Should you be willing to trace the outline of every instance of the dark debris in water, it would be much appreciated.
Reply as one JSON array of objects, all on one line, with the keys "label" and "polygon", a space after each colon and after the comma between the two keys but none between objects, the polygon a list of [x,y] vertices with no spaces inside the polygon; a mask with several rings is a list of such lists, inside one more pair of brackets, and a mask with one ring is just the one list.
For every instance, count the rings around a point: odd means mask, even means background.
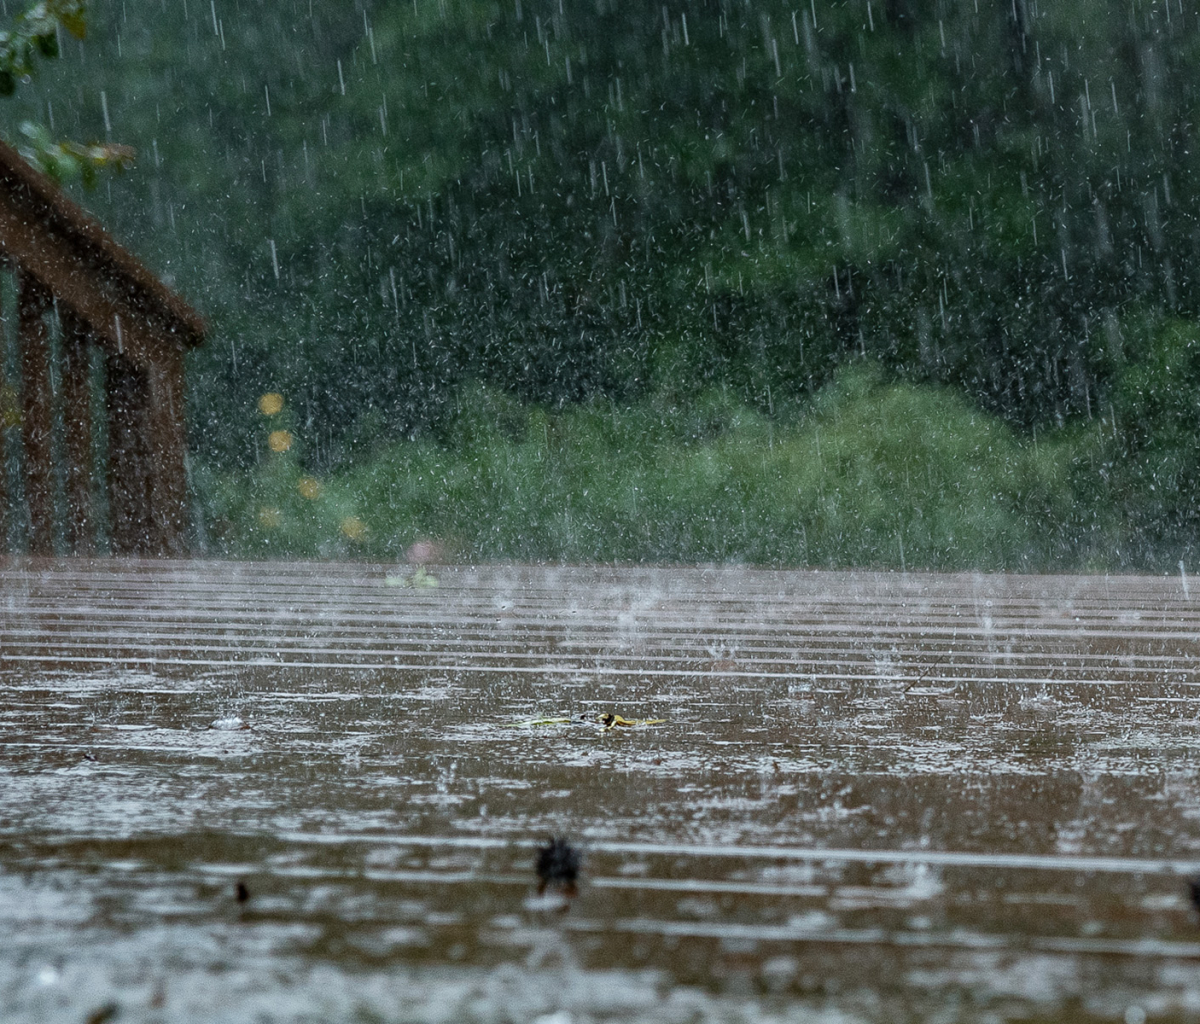
[{"label": "dark debris in water", "polygon": [[601,732],[608,732],[618,728],[633,728],[666,724],[666,719],[655,718],[651,719],[631,719],[612,712],[602,713],[583,712],[573,717],[567,716],[547,716],[531,719],[526,719],[505,723],[507,728],[521,728],[583,724],[597,724],[601,726]]},{"label": "dark debris in water", "polygon": [[538,891],[540,896],[549,888],[558,890],[567,897],[573,897],[577,891],[577,882],[582,860],[581,853],[562,838],[550,837],[548,844],[538,849],[535,868],[539,880]]},{"label": "dark debris in water", "polygon": [[120,1006],[115,1002],[109,1002],[91,1011],[85,1018],[85,1024],[105,1024],[116,1019],[120,1012]]},{"label": "dark debris in water", "polygon": [[616,728],[628,728],[664,724],[665,719],[628,719],[618,714],[612,713],[607,713],[597,716],[596,721],[603,727],[603,731],[610,731]]}]

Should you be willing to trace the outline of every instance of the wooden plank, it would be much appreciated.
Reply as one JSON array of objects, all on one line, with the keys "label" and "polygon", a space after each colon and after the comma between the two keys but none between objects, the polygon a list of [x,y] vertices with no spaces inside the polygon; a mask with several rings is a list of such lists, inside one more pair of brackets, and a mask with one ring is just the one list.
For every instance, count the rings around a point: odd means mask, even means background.
[{"label": "wooden plank", "polygon": [[15,427],[19,419],[19,410],[16,392],[8,381],[5,370],[7,361],[8,337],[3,328],[3,317],[0,315],[0,555],[8,551],[9,539],[9,505],[10,501],[8,481],[8,446],[10,429]]},{"label": "wooden plank", "polygon": [[183,357],[178,349],[164,349],[162,359],[147,370],[148,403],[146,423],[149,433],[146,439],[150,465],[150,506],[154,521],[154,535],[151,553],[160,556],[177,557],[184,554],[187,544],[187,468],[184,454],[187,448],[187,439],[183,415]]},{"label": "wooden plank", "polygon": [[33,276],[23,272],[18,275],[18,330],[22,378],[22,432],[24,447],[25,494],[30,526],[29,545],[31,555],[53,555],[52,430],[52,401],[48,331],[45,316],[51,302],[51,296]]},{"label": "wooden plank", "polygon": [[[437,588],[398,587],[399,565],[0,559],[0,738],[8,829],[0,853],[0,927],[19,939],[14,999],[31,986],[29,967],[99,950],[52,991],[61,1019],[85,1020],[98,992],[119,991],[132,957],[167,965],[166,992],[208,992],[213,975],[241,972],[278,1004],[319,967],[305,1004],[325,1000],[329,1019],[352,1020],[370,991],[382,992],[370,1012],[394,1017],[397,991],[431,992],[421,1007],[458,1005],[468,987],[506,998],[531,990],[530,1020],[574,990],[569,1015],[588,1020],[605,992],[619,992],[615,1009],[665,1006],[664,991],[680,985],[679,1017],[760,1020],[772,1007],[868,1020],[925,1019],[966,1001],[1006,1019],[1118,1020],[1129,1006],[1154,1006],[1156,1019],[1187,1020],[1200,987],[1200,949],[1188,881],[1200,868],[1194,780],[1200,609],[1177,579],[783,572],[725,568],[430,566]],[[584,858],[575,896],[535,898],[534,850],[552,834],[580,843]],[[601,730],[603,713],[664,720],[659,725]],[[176,909],[176,958],[162,956],[164,906]],[[397,987],[364,983],[364,952]]]},{"label": "wooden plank", "polygon": [[65,437],[67,518],[67,541],[70,552],[79,555],[89,555],[94,551],[91,490],[92,452],[91,438],[92,426],[88,343],[91,337],[86,324],[65,308],[60,315],[63,330],[63,420]]},{"label": "wooden plank", "polygon": [[106,408],[108,427],[108,474],[111,541],[114,554],[150,554],[154,548],[155,532],[151,512],[150,480],[147,423],[148,389],[145,374],[120,355],[109,352],[105,361],[106,379]]},{"label": "wooden plank", "polygon": [[8,513],[9,497],[7,466],[8,457],[7,453],[8,435],[9,431],[6,422],[8,412],[7,408],[8,386],[0,367],[0,553],[7,551],[9,534],[9,517]]},{"label": "wooden plank", "polygon": [[176,562],[91,564],[64,561],[26,571],[0,567],[0,585],[24,593],[27,604],[6,623],[0,612],[0,647],[11,662],[41,657],[56,663],[153,666],[167,660],[210,667],[255,664],[266,658],[273,667],[467,673],[485,677],[577,679],[596,685],[710,685],[715,681],[812,693],[849,687],[895,693],[905,701],[936,699],[971,686],[1032,697],[1043,691],[1097,699],[1114,687],[1144,688],[1146,692],[1195,689],[1194,666],[1200,655],[1200,606],[1183,595],[1178,578],[1046,578],[822,573],[728,569],[615,569],[436,566],[437,588],[395,587],[407,571],[394,565]]}]

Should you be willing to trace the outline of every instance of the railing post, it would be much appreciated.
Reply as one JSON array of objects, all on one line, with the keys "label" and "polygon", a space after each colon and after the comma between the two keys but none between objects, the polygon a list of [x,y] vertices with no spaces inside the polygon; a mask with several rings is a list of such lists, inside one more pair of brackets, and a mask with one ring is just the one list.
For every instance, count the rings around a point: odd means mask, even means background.
[{"label": "railing post", "polygon": [[9,522],[8,509],[9,503],[7,466],[8,460],[7,440],[10,426],[14,426],[18,417],[16,393],[9,385],[4,373],[3,362],[4,351],[2,338],[0,338],[0,555],[7,553],[9,541]]},{"label": "railing post", "polygon": [[157,548],[151,503],[147,419],[148,391],[146,376],[122,356],[111,352],[106,354],[105,369],[106,408],[108,428],[108,476],[112,547],[114,555],[151,554]]},{"label": "railing post", "polygon": [[67,541],[70,551],[77,555],[91,555],[94,550],[91,484],[92,460],[92,432],[89,349],[91,334],[85,323],[69,310],[60,305],[60,320],[62,325],[63,421],[65,438],[67,518]]},{"label": "railing post", "polygon": [[31,555],[53,555],[52,432],[52,400],[50,376],[48,334],[45,315],[51,303],[50,293],[28,273],[20,272],[18,276],[18,333],[22,379],[22,427],[25,467],[25,494],[30,526],[29,545]]},{"label": "railing post", "polygon": [[186,441],[184,410],[184,372],[182,351],[163,345],[159,358],[147,368],[148,407],[146,420],[150,478],[150,499],[154,525],[154,555],[179,557],[186,554],[187,516],[186,469],[185,461]]}]

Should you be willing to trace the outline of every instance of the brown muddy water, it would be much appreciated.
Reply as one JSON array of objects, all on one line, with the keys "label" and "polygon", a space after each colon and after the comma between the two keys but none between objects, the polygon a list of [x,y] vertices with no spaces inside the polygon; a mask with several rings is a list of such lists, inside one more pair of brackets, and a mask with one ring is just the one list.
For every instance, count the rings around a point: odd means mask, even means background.
[{"label": "brown muddy water", "polygon": [[[1200,922],[1185,881],[1200,868],[1197,682],[1200,612],[1181,579],[840,574],[732,569],[429,568],[347,565],[7,561],[0,561],[0,1022],[141,1022],[622,1022],[1200,1020]],[[536,893],[535,850],[551,835],[568,837],[584,854],[577,897]],[[604,713],[664,722],[605,730],[595,719]]]}]

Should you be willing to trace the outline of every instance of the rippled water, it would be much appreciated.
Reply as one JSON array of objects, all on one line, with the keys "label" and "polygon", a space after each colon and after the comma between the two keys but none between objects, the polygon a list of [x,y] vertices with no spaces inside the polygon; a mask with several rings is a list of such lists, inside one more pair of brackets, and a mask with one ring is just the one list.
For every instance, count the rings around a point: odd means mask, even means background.
[{"label": "rippled water", "polygon": [[[173,1021],[795,1021],[1200,1019],[1200,917],[1188,901],[1185,877],[1200,866],[1195,673],[1200,615],[1172,580],[790,573],[738,570],[430,569],[440,586],[403,586],[407,571],[396,567],[7,561],[0,568],[0,1021]],[[537,896],[533,852],[550,834],[570,837],[586,857],[578,897]],[[664,723],[605,731],[594,719],[604,712]],[[561,716],[568,724],[517,725]]]}]

